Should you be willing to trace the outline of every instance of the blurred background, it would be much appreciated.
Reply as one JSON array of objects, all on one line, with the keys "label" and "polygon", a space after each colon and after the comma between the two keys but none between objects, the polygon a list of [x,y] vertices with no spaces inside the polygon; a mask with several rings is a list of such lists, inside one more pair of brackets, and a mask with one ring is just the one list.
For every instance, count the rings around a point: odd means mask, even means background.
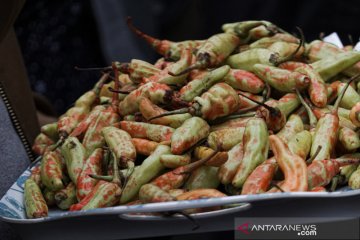
[{"label": "blurred background", "polygon": [[357,24],[360,11],[360,1],[353,0],[343,1],[334,0],[318,1],[303,0],[297,1],[274,0],[270,1],[260,0],[239,1],[233,0],[216,1],[208,0],[133,0],[129,1],[121,0],[93,0],[89,1],[73,0],[54,1],[38,0],[27,0],[15,23],[15,30],[23,55],[31,87],[36,94],[36,107],[48,115],[57,116],[65,111],[76,99],[79,95],[91,88],[98,78],[97,73],[75,71],[73,66],[90,67],[108,66],[112,60],[126,62],[134,58],[142,59],[153,63],[159,57],[146,43],[139,39],[127,28],[125,20],[127,16],[132,16],[135,25],[143,31],[158,38],[177,41],[189,39],[204,39],[221,31],[221,24],[229,22],[263,19],[270,21],[290,32],[294,31],[296,25],[303,29],[307,42],[319,37],[320,32],[327,34],[337,32],[345,44],[349,43],[348,34],[357,42],[360,34],[360,30]]}]

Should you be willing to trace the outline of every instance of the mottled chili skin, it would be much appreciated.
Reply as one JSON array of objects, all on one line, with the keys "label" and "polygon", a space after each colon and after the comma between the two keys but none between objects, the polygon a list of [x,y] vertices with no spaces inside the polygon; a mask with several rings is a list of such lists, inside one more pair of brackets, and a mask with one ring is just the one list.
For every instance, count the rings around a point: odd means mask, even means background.
[{"label": "mottled chili skin", "polygon": [[205,138],[209,135],[210,127],[202,118],[196,117],[192,117],[184,122],[180,127],[176,129],[172,135],[171,140],[171,152],[178,155],[182,154],[191,147],[201,140]]},{"label": "mottled chili skin", "polygon": [[[210,166],[219,167],[227,161],[228,157],[228,153],[226,151],[223,151],[216,153],[214,156],[207,161],[206,161],[205,165]],[[193,157],[197,159],[201,159],[206,158],[213,154],[214,154],[215,150],[212,149],[204,146],[200,146],[195,148],[193,153]]]},{"label": "mottled chili skin", "polygon": [[279,166],[284,174],[284,181],[279,185],[284,191],[288,191],[292,192],[297,191],[308,191],[308,183],[307,178],[308,178],[306,162],[302,158],[295,154],[291,152],[289,148],[286,143],[285,143],[279,138],[275,135],[271,135],[269,138],[271,147],[277,162]]},{"label": "mottled chili skin", "polygon": [[206,166],[200,166],[200,167],[194,170],[189,177],[186,182],[184,186],[184,188],[188,190],[212,188],[215,189],[219,186],[220,182],[217,176],[218,167]]},{"label": "mottled chili skin", "polygon": [[160,202],[173,201],[176,199],[175,198],[165,191],[157,186],[153,184],[145,184],[140,188],[139,195],[139,200],[140,200],[144,203],[151,203]]},{"label": "mottled chili skin", "polygon": [[62,158],[61,154],[57,151],[49,151],[44,154],[44,155],[41,161],[41,180],[44,185],[50,190],[55,191],[62,189],[64,186],[62,180],[63,176],[62,169],[62,162],[61,158]]},{"label": "mottled chili skin", "polygon": [[55,196],[54,196],[56,204],[60,209],[66,210],[70,208],[73,204],[77,203],[76,192],[76,187],[74,183],[72,182],[70,182],[65,188],[55,193]]},{"label": "mottled chili skin", "polygon": [[81,200],[92,191],[98,181],[98,180],[94,179],[89,176],[90,174],[101,175],[102,171],[103,149],[99,148],[98,148],[93,151],[93,152],[86,160],[84,164],[83,168],[78,178],[76,188],[76,194],[77,198],[79,201]]},{"label": "mottled chili skin", "polygon": [[144,156],[149,156],[156,148],[159,144],[158,142],[152,141],[146,139],[136,138],[132,138],[131,140],[133,144],[135,147],[137,154],[146,155]]},{"label": "mottled chili skin", "polygon": [[76,184],[77,184],[77,180],[82,170],[87,157],[86,151],[84,147],[77,138],[73,137],[68,137],[65,141],[63,145],[61,147],[61,152],[65,160],[66,165],[69,176],[72,181]]},{"label": "mottled chili skin", "polygon": [[47,147],[55,143],[54,142],[54,141],[46,135],[42,133],[40,133],[35,139],[32,148],[33,152],[34,152],[39,155],[43,155],[45,152]]},{"label": "mottled chili skin", "polygon": [[355,126],[360,127],[360,102],[358,103],[357,103],[352,107],[350,112],[349,117],[351,121]]},{"label": "mottled chili skin", "polygon": [[152,124],[139,122],[121,121],[120,124],[120,128],[130,134],[131,137],[136,138],[143,138],[158,142],[166,141],[170,140],[175,130],[173,128],[166,126]]},{"label": "mottled chili skin", "polygon": [[340,164],[335,160],[330,159],[326,160],[318,160],[314,161],[307,167],[308,177],[308,183],[309,189],[313,189],[313,188],[321,186],[325,186],[330,183],[331,179],[340,172]]},{"label": "mottled chili skin", "polygon": [[179,200],[191,200],[205,198],[211,198],[222,197],[226,197],[227,195],[215,189],[196,189],[184,193],[176,197],[178,201]]},{"label": "mottled chili skin", "polygon": [[243,158],[244,154],[244,145],[242,141],[241,142],[234,146],[228,153],[228,158],[226,162],[222,165],[219,168],[218,173],[218,177],[221,183],[225,185],[231,183]]},{"label": "mottled chili skin", "polygon": [[175,168],[189,164],[191,161],[191,155],[188,153],[182,155],[166,154],[165,154],[160,157],[160,160],[163,165],[168,168]]},{"label": "mottled chili skin", "polygon": [[288,120],[285,125],[276,135],[281,138],[284,142],[288,142],[294,135],[304,130],[304,125],[300,117],[296,114],[292,114],[288,119]]},{"label": "mottled chili skin", "polygon": [[225,129],[214,131],[210,133],[207,139],[207,142],[210,148],[215,149],[221,144],[222,150],[227,151],[231,149],[237,144],[243,140],[243,136],[245,129],[245,127],[240,127],[236,128],[233,128]]},{"label": "mottled chili skin", "polygon": [[42,133],[49,137],[49,138],[55,142],[59,139],[58,129],[58,125],[57,122],[53,122],[55,123],[50,123],[42,126],[40,130],[41,132]]},{"label": "mottled chili skin", "polygon": [[264,82],[260,79],[254,74],[250,72],[244,70],[238,69],[230,69],[229,73],[223,78],[224,82],[228,84],[235,89],[252,93],[256,94],[261,92],[264,90],[265,86]]},{"label": "mottled chili skin", "polygon": [[255,74],[274,88],[282,92],[293,92],[295,88],[300,89],[304,89],[308,87],[310,83],[310,79],[307,75],[297,72],[293,72],[288,70],[270,66],[262,64],[254,64],[254,70]]},{"label": "mottled chili skin", "polygon": [[25,181],[24,190],[24,202],[26,214],[27,218],[31,218],[29,219],[36,218],[47,217],[48,215],[48,208],[45,201],[40,189],[38,185],[30,178]]},{"label": "mottled chili skin", "polygon": [[268,189],[277,169],[277,164],[273,162],[266,162],[256,167],[254,170],[249,176],[245,182],[242,188],[241,194],[256,194],[265,193]]},{"label": "mottled chili skin", "polygon": [[353,189],[360,189],[360,167],[358,167],[356,171],[353,172],[349,179],[349,186]]},{"label": "mottled chili skin", "polygon": [[268,133],[267,127],[265,121],[261,118],[252,118],[247,124],[245,130],[243,139],[244,149],[243,157],[238,167],[235,175],[232,181],[232,185],[238,188],[242,187],[245,182],[247,178],[255,168],[267,159],[268,151],[269,148]]},{"label": "mottled chili skin", "polygon": [[239,96],[236,92],[232,87],[225,83],[217,83],[206,92],[201,95],[201,97],[195,97],[193,100],[201,106],[200,112],[203,119],[209,120],[213,120],[220,117],[227,116],[233,113],[238,110],[240,102]]}]

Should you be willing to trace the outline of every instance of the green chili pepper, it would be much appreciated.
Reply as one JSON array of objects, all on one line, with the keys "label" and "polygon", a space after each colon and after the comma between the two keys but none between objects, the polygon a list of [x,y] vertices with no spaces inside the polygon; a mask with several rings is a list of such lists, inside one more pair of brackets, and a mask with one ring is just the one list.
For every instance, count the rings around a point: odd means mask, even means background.
[{"label": "green chili pepper", "polygon": [[183,154],[187,150],[193,146],[202,139],[206,138],[209,135],[210,127],[202,118],[197,117],[193,117],[188,119],[178,128],[174,132],[171,138],[171,152],[174,154]]},{"label": "green chili pepper", "polygon": [[159,142],[166,141],[170,140],[175,130],[175,129],[171,128],[171,127],[159,125],[140,122],[121,121],[120,124],[120,128],[128,133],[131,137],[136,138],[145,138],[154,141]]},{"label": "green chili pepper", "polygon": [[262,64],[255,64],[253,67],[255,74],[265,81],[271,86],[276,89],[282,92],[293,92],[295,88],[300,89],[304,89],[308,87],[310,82],[310,78],[303,74],[296,72],[292,72],[287,70],[274,67]]},{"label": "green chili pepper", "polygon": [[303,131],[296,133],[288,142],[288,146],[291,152],[298,155],[304,159],[305,160],[309,153],[311,148],[312,142],[312,137],[310,132],[306,130],[303,130]]},{"label": "green chili pepper", "polygon": [[[346,91],[344,96],[341,101],[339,106],[346,109],[350,109],[356,105],[356,103],[360,102],[360,96],[352,86],[349,86]],[[338,86],[338,96],[339,96],[342,90],[346,85],[345,83],[340,83]]]},{"label": "green chili pepper", "polygon": [[358,166],[357,170],[354,171],[351,175],[349,179],[349,186],[353,189],[360,189],[360,167]]},{"label": "green chili pepper", "polygon": [[63,145],[61,147],[61,152],[65,160],[66,166],[67,166],[67,170],[71,180],[76,184],[77,184],[77,179],[81,172],[85,161],[87,156],[86,151],[84,147],[79,141],[77,138],[73,137],[68,137],[65,141]]},{"label": "green chili pepper", "polygon": [[244,150],[244,146],[243,142],[240,142],[231,149],[228,153],[228,159],[224,164],[219,167],[218,175],[219,181],[225,185],[226,185],[231,183],[243,158]]},{"label": "green chili pepper", "polygon": [[55,142],[59,139],[58,129],[58,125],[57,122],[53,122],[55,123],[50,123],[42,126],[41,128],[41,132],[48,136],[49,138]]},{"label": "green chili pepper", "polygon": [[168,193],[157,186],[153,184],[146,184],[142,186],[139,191],[139,200],[140,200],[144,203],[150,203],[161,202],[172,201],[176,200],[173,196]]},{"label": "green chili pepper", "polygon": [[269,147],[268,132],[266,124],[264,120],[260,118],[254,118],[249,120],[246,126],[243,139],[244,149],[244,154],[236,173],[232,181],[233,185],[238,188],[242,186],[246,179],[255,168],[267,159],[268,151]]},{"label": "green chili pepper", "polygon": [[200,95],[204,92],[208,90],[210,88],[215,84],[219,82],[228,74],[230,70],[229,66],[225,65],[212,71],[198,79],[195,79],[190,82],[182,88],[181,88],[179,92],[180,94],[180,99],[188,102],[192,101],[195,97]]},{"label": "green chili pepper", "polygon": [[302,121],[300,117],[296,114],[292,114],[289,118],[285,125],[276,135],[282,140],[287,143],[294,135],[304,130],[304,126]]},{"label": "green chili pepper", "polygon": [[218,146],[221,145],[222,150],[227,151],[231,149],[236,145],[241,142],[242,142],[244,133],[245,127],[238,127],[236,128],[231,128],[223,129],[211,132],[208,137],[207,140],[208,145],[213,149],[217,149]]},{"label": "green chili pepper", "polygon": [[76,190],[75,184],[71,182],[68,185],[66,188],[61,190],[57,192],[56,193],[54,197],[55,197],[56,205],[61,209],[66,210],[70,208],[70,206],[76,203],[77,203]]},{"label": "green chili pepper", "polygon": [[24,192],[24,201],[25,205],[26,215],[29,218],[36,218],[47,217],[48,215],[48,208],[45,201],[43,196],[39,187],[33,180],[29,178],[25,181]]},{"label": "green chili pepper", "polygon": [[212,188],[216,189],[219,186],[220,182],[217,176],[218,168],[219,167],[206,166],[202,166],[192,172],[190,176],[186,182],[184,188],[190,190],[208,188]]},{"label": "green chili pepper", "polygon": [[50,207],[56,204],[55,199],[55,192],[50,190],[46,188],[43,191],[43,196],[46,203],[48,207]]},{"label": "green chili pepper", "polygon": [[185,153],[187,154],[179,155],[169,154],[165,154],[160,157],[160,160],[163,165],[168,168],[175,168],[189,164],[191,161],[191,157],[189,153]]},{"label": "green chili pepper", "polygon": [[153,65],[147,62],[140,60],[136,59],[132,59],[130,63],[122,63],[116,62],[116,65],[119,71],[123,73],[128,74],[131,80],[135,83],[142,83],[144,78],[148,78],[160,73],[160,70]]},{"label": "green chili pepper", "polygon": [[349,128],[345,127],[342,127],[341,129],[340,127],[338,139],[344,148],[348,151],[352,151],[358,149],[360,146],[360,139],[358,134],[354,131]]},{"label": "green chili pepper", "polygon": [[165,167],[160,163],[160,157],[164,154],[170,154],[171,152],[169,146],[159,145],[152,154],[143,161],[139,168],[135,169],[133,173],[129,178],[127,183],[124,188],[121,196],[120,203],[125,203],[131,201],[138,193],[142,185],[146,184],[153,178],[159,174]]},{"label": "green chili pepper", "polygon": [[265,87],[265,83],[254,74],[250,72],[239,69],[230,69],[230,70],[227,75],[223,78],[224,82],[228,84],[235,89],[244,91],[252,93],[259,93],[263,91]]}]

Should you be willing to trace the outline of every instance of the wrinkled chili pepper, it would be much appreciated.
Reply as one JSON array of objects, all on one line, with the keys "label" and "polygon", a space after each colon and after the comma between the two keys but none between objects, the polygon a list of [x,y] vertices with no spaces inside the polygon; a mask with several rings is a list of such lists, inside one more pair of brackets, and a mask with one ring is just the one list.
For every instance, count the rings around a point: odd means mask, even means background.
[{"label": "wrinkled chili pepper", "polygon": [[69,176],[73,183],[77,184],[77,180],[82,170],[87,157],[86,151],[84,147],[80,141],[75,137],[68,137],[65,141],[63,145],[61,147],[61,152],[65,160],[66,165]]},{"label": "wrinkled chili pepper", "polygon": [[168,168],[175,168],[189,164],[191,161],[191,155],[188,153],[182,155],[166,154],[165,154],[160,157],[160,160],[163,165]]},{"label": "wrinkled chili pepper", "polygon": [[244,70],[238,69],[230,69],[229,73],[223,78],[223,81],[228,84],[235,89],[244,91],[252,93],[259,93],[264,90],[265,86],[264,82],[260,79],[254,74],[250,72]]},{"label": "wrinkled chili pepper", "polygon": [[218,168],[219,167],[207,166],[201,166],[193,171],[187,180],[184,186],[185,189],[191,190],[198,189],[211,188],[215,189],[219,186],[220,182],[217,176]]},{"label": "wrinkled chili pepper", "polygon": [[44,154],[44,155],[41,161],[41,180],[44,185],[50,190],[52,191],[56,191],[61,189],[65,187],[64,186],[62,180],[63,176],[62,169],[62,165],[61,154],[57,151],[49,151]]},{"label": "wrinkled chili pepper", "polygon": [[269,136],[270,145],[275,157],[278,164],[284,174],[284,181],[279,186],[285,191],[308,191],[307,171],[307,167],[305,162],[302,158],[297,155],[292,153],[287,145],[279,138],[275,135]]},{"label": "wrinkled chili pepper", "polygon": [[43,155],[45,152],[48,146],[54,144],[54,141],[46,135],[44,133],[40,133],[35,139],[32,148],[33,152],[34,152],[39,155]]},{"label": "wrinkled chili pepper", "polygon": [[174,154],[183,154],[187,150],[193,146],[202,139],[206,138],[209,135],[210,127],[202,118],[197,117],[193,117],[188,119],[178,128],[174,132],[171,137],[171,152]]},{"label": "wrinkled chili pepper", "polygon": [[67,187],[57,192],[56,193],[54,197],[56,202],[56,205],[61,209],[66,210],[70,208],[70,206],[76,203],[77,203],[76,192],[76,188],[75,184],[71,182],[72,183],[69,183]]},{"label": "wrinkled chili pepper", "polygon": [[166,141],[170,140],[175,130],[175,129],[172,128],[167,126],[151,124],[147,123],[139,122],[121,121],[120,124],[120,128],[125,131],[131,135],[131,137],[138,138],[145,138],[154,141],[159,142]]},{"label": "wrinkled chili pepper", "polygon": [[[341,92],[334,105],[334,109],[329,113],[325,114],[324,116],[320,118],[316,126],[315,133],[311,149],[310,156],[314,156],[315,153],[319,146],[322,146],[322,148],[315,158],[315,160],[329,159],[335,147],[338,135],[339,127],[339,117],[337,113],[338,108],[341,100],[346,91],[347,87],[344,87]],[[359,74],[348,81],[347,86],[355,79],[360,76]]]},{"label": "wrinkled chili pepper", "polygon": [[254,73],[269,84],[269,85],[278,90],[282,92],[293,92],[295,88],[300,89],[304,89],[308,87],[310,83],[310,78],[303,74],[296,72],[292,72],[288,70],[278,68],[262,64],[256,64],[252,67],[254,68]]},{"label": "wrinkled chili pepper", "polygon": [[208,136],[207,141],[208,144],[210,148],[215,149],[221,144],[222,150],[227,151],[234,147],[237,144],[243,140],[243,136],[245,128],[243,127],[240,127],[236,128],[232,128],[219,130],[211,132]]},{"label": "wrinkled chili pepper", "polygon": [[154,179],[151,183],[166,191],[178,188],[182,186],[188,178],[190,173],[201,166],[208,161],[218,153],[215,150],[212,154],[204,158],[197,161],[184,166],[181,166],[158,177]]},{"label": "wrinkled chili pepper", "polygon": [[152,154],[143,161],[139,168],[135,169],[133,173],[129,178],[127,183],[124,188],[121,196],[120,203],[125,203],[131,201],[135,197],[139,190],[141,186],[147,183],[152,179],[158,175],[165,167],[161,164],[160,159],[161,155],[166,154],[170,154],[171,152],[169,146],[159,145]]},{"label": "wrinkled chili pepper", "polygon": [[86,160],[83,167],[81,172],[77,180],[76,189],[76,196],[79,201],[80,201],[90,193],[95,186],[98,181],[95,179],[90,177],[89,175],[91,174],[102,175],[102,171],[103,149],[99,148],[98,148],[93,151],[93,152]]},{"label": "wrinkled chili pepper", "polygon": [[26,214],[27,218],[36,218],[47,217],[48,215],[48,208],[45,201],[40,189],[38,185],[30,178],[25,181],[24,190],[24,202]]},{"label": "wrinkled chili pepper", "polygon": [[246,180],[246,179],[256,167],[266,160],[267,158],[269,146],[268,136],[268,132],[267,127],[265,121],[261,118],[254,118],[249,120],[246,126],[243,139],[243,157],[236,171],[236,173],[232,181],[232,185],[238,188],[242,186]]}]

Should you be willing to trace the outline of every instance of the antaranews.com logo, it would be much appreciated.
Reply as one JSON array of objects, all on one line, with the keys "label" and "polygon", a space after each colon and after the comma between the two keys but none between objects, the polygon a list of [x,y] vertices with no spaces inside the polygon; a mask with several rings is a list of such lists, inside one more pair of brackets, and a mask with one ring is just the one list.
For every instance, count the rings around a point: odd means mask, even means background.
[{"label": "antaranews.com logo", "polygon": [[336,217],[338,218],[235,218],[235,239],[359,239],[359,218],[342,218]]}]

